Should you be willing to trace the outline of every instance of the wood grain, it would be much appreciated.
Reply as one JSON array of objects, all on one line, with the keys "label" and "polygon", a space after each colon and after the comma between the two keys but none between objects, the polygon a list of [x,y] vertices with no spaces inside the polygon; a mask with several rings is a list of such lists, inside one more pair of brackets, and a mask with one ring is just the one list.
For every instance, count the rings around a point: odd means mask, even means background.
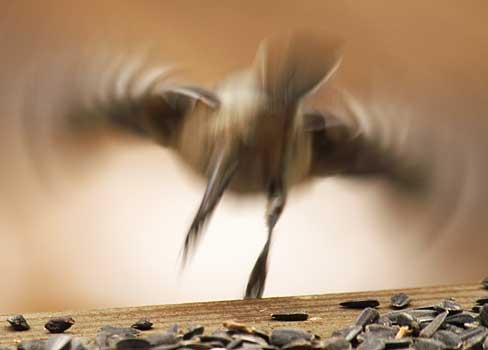
[{"label": "wood grain", "polygon": [[[207,327],[206,332],[221,327],[223,321],[231,319],[267,330],[287,324],[304,328],[324,337],[329,336],[332,331],[350,324],[360,311],[343,309],[337,304],[348,299],[373,297],[378,299],[381,304],[379,308],[380,312],[384,312],[389,309],[389,298],[400,289],[379,291],[301,296],[266,298],[258,300],[240,300],[134,307],[79,311],[69,311],[53,313],[46,313],[24,314],[32,329],[24,332],[12,332],[6,324],[0,328],[0,345],[12,345],[21,340],[47,338],[49,334],[43,327],[46,321],[52,316],[71,315],[76,320],[76,324],[65,333],[76,336],[94,336],[99,328],[104,325],[129,326],[138,319],[144,317],[150,318],[154,323],[154,330],[144,333],[147,334],[164,330],[176,322],[181,328],[197,323]],[[462,306],[467,308],[472,306],[479,297],[488,297],[488,291],[479,284],[444,286],[401,290],[412,296],[412,306],[416,306],[434,303],[449,297],[455,298]],[[307,311],[310,315],[309,321],[301,322],[277,322],[270,319],[270,313],[281,311],[298,311]],[[0,319],[5,319],[9,315],[2,314]]]}]

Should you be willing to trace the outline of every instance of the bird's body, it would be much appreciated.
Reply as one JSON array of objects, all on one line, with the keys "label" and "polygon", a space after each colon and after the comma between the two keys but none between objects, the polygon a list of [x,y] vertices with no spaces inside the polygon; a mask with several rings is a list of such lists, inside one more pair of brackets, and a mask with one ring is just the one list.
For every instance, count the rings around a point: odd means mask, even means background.
[{"label": "bird's body", "polygon": [[214,111],[202,106],[196,106],[195,110],[185,118],[180,135],[175,146],[175,150],[182,160],[203,177],[208,177],[208,166],[211,162],[213,156],[222,149],[236,150],[239,154],[239,170],[229,185],[228,190],[242,195],[266,192],[270,179],[277,176],[280,170],[278,166],[281,155],[282,144],[290,142],[293,147],[293,158],[291,162],[295,165],[289,169],[289,185],[303,181],[308,175],[310,163],[310,137],[304,133],[295,133],[296,138],[291,140],[285,139],[287,117],[293,122],[296,129],[300,129],[304,119],[294,116],[300,112],[298,108],[288,115],[270,109],[268,98],[258,83],[256,74],[252,69],[231,76],[216,87],[215,92],[221,102],[218,110]]}]

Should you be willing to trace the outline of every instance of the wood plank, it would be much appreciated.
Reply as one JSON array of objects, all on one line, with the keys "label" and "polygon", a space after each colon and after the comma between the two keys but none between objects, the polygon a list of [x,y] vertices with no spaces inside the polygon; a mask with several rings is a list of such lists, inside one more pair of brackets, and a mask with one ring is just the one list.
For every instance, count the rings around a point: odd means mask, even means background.
[{"label": "wood plank", "polygon": [[[12,345],[21,340],[28,339],[44,339],[49,335],[43,326],[50,317],[57,316],[70,315],[76,320],[76,324],[65,333],[76,336],[94,336],[99,328],[104,325],[129,326],[138,319],[144,317],[150,318],[154,323],[154,330],[145,333],[147,334],[164,330],[174,323],[178,323],[182,327],[197,323],[207,327],[206,332],[221,327],[223,321],[231,319],[267,330],[280,326],[292,324],[309,330],[324,337],[329,336],[332,331],[345,326],[353,322],[359,311],[342,309],[338,304],[347,299],[363,298],[368,297],[377,298],[381,304],[379,308],[381,313],[389,309],[389,297],[400,290],[385,290],[378,291],[285,297],[266,298],[258,300],[239,300],[136,307],[118,308],[68,312],[24,314],[32,329],[24,332],[14,332],[9,329],[5,321],[5,326],[0,327],[0,344]],[[446,298],[453,297],[464,307],[471,307],[479,297],[488,297],[488,291],[478,284],[443,286],[401,290],[409,294],[412,299],[412,306],[416,306],[434,303]],[[281,311],[298,311],[307,311],[310,315],[309,321],[301,322],[277,322],[270,319],[270,313]],[[6,319],[7,315],[0,315],[0,319]]]}]

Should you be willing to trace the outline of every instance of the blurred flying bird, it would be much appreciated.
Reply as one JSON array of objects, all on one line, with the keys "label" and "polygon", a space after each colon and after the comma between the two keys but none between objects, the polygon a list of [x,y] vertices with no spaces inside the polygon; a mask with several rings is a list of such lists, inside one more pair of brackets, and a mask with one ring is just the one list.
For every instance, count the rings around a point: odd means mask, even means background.
[{"label": "blurred flying bird", "polygon": [[[109,82],[100,82],[101,97],[87,101],[80,97],[71,102],[72,95],[67,99],[61,121],[65,123],[64,134],[90,132],[96,127],[116,128],[152,139],[173,151],[197,173],[208,180],[203,198],[185,239],[181,254],[183,267],[194,252],[201,238],[204,227],[226,190],[239,194],[262,193],[267,194],[266,221],[268,237],[250,275],[244,298],[262,297],[266,281],[268,258],[274,228],[284,210],[290,188],[318,176],[383,174],[404,184],[413,183],[421,172],[403,167],[403,163],[394,159],[380,148],[376,142],[365,135],[354,115],[354,101],[343,91],[327,87],[327,82],[340,67],[344,43],[341,39],[313,31],[297,31],[273,36],[263,41],[259,47],[254,61],[249,68],[231,74],[211,89],[170,79],[175,72],[170,68],[146,69],[141,62],[114,68]],[[38,130],[30,120],[26,125],[31,139]],[[325,96],[315,96],[319,88],[326,92]]]}]

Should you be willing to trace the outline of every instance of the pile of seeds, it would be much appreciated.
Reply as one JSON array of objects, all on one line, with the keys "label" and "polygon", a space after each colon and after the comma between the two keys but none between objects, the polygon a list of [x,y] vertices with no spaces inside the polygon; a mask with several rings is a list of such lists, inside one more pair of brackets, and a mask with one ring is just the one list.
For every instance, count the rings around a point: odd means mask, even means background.
[{"label": "pile of seeds", "polygon": [[[436,304],[412,308],[407,308],[410,303],[410,297],[402,292],[391,297],[391,310],[381,315],[376,308],[380,303],[375,299],[343,301],[340,305],[345,308],[361,309],[354,323],[323,338],[298,327],[276,327],[269,333],[259,329],[232,321],[222,322],[224,327],[206,335],[202,325],[194,325],[184,330],[175,325],[162,332],[146,335],[141,332],[152,328],[152,321],[142,318],[130,327],[122,328],[108,325],[101,328],[94,339],[75,337],[65,334],[53,334],[46,340],[23,340],[17,346],[17,350],[86,350],[133,349],[168,350],[367,350],[394,350],[398,349],[413,350],[467,350],[488,349],[488,298],[478,299],[473,309],[465,310],[453,299],[443,300]],[[61,333],[75,322],[71,317],[65,317],[50,320],[44,327],[52,333]],[[271,320],[290,321],[302,321],[309,318],[306,312],[271,314]],[[28,323],[20,314],[9,318],[12,330],[19,331],[30,329]],[[0,350],[11,349],[0,345]],[[488,289],[488,278],[485,283]]]}]

